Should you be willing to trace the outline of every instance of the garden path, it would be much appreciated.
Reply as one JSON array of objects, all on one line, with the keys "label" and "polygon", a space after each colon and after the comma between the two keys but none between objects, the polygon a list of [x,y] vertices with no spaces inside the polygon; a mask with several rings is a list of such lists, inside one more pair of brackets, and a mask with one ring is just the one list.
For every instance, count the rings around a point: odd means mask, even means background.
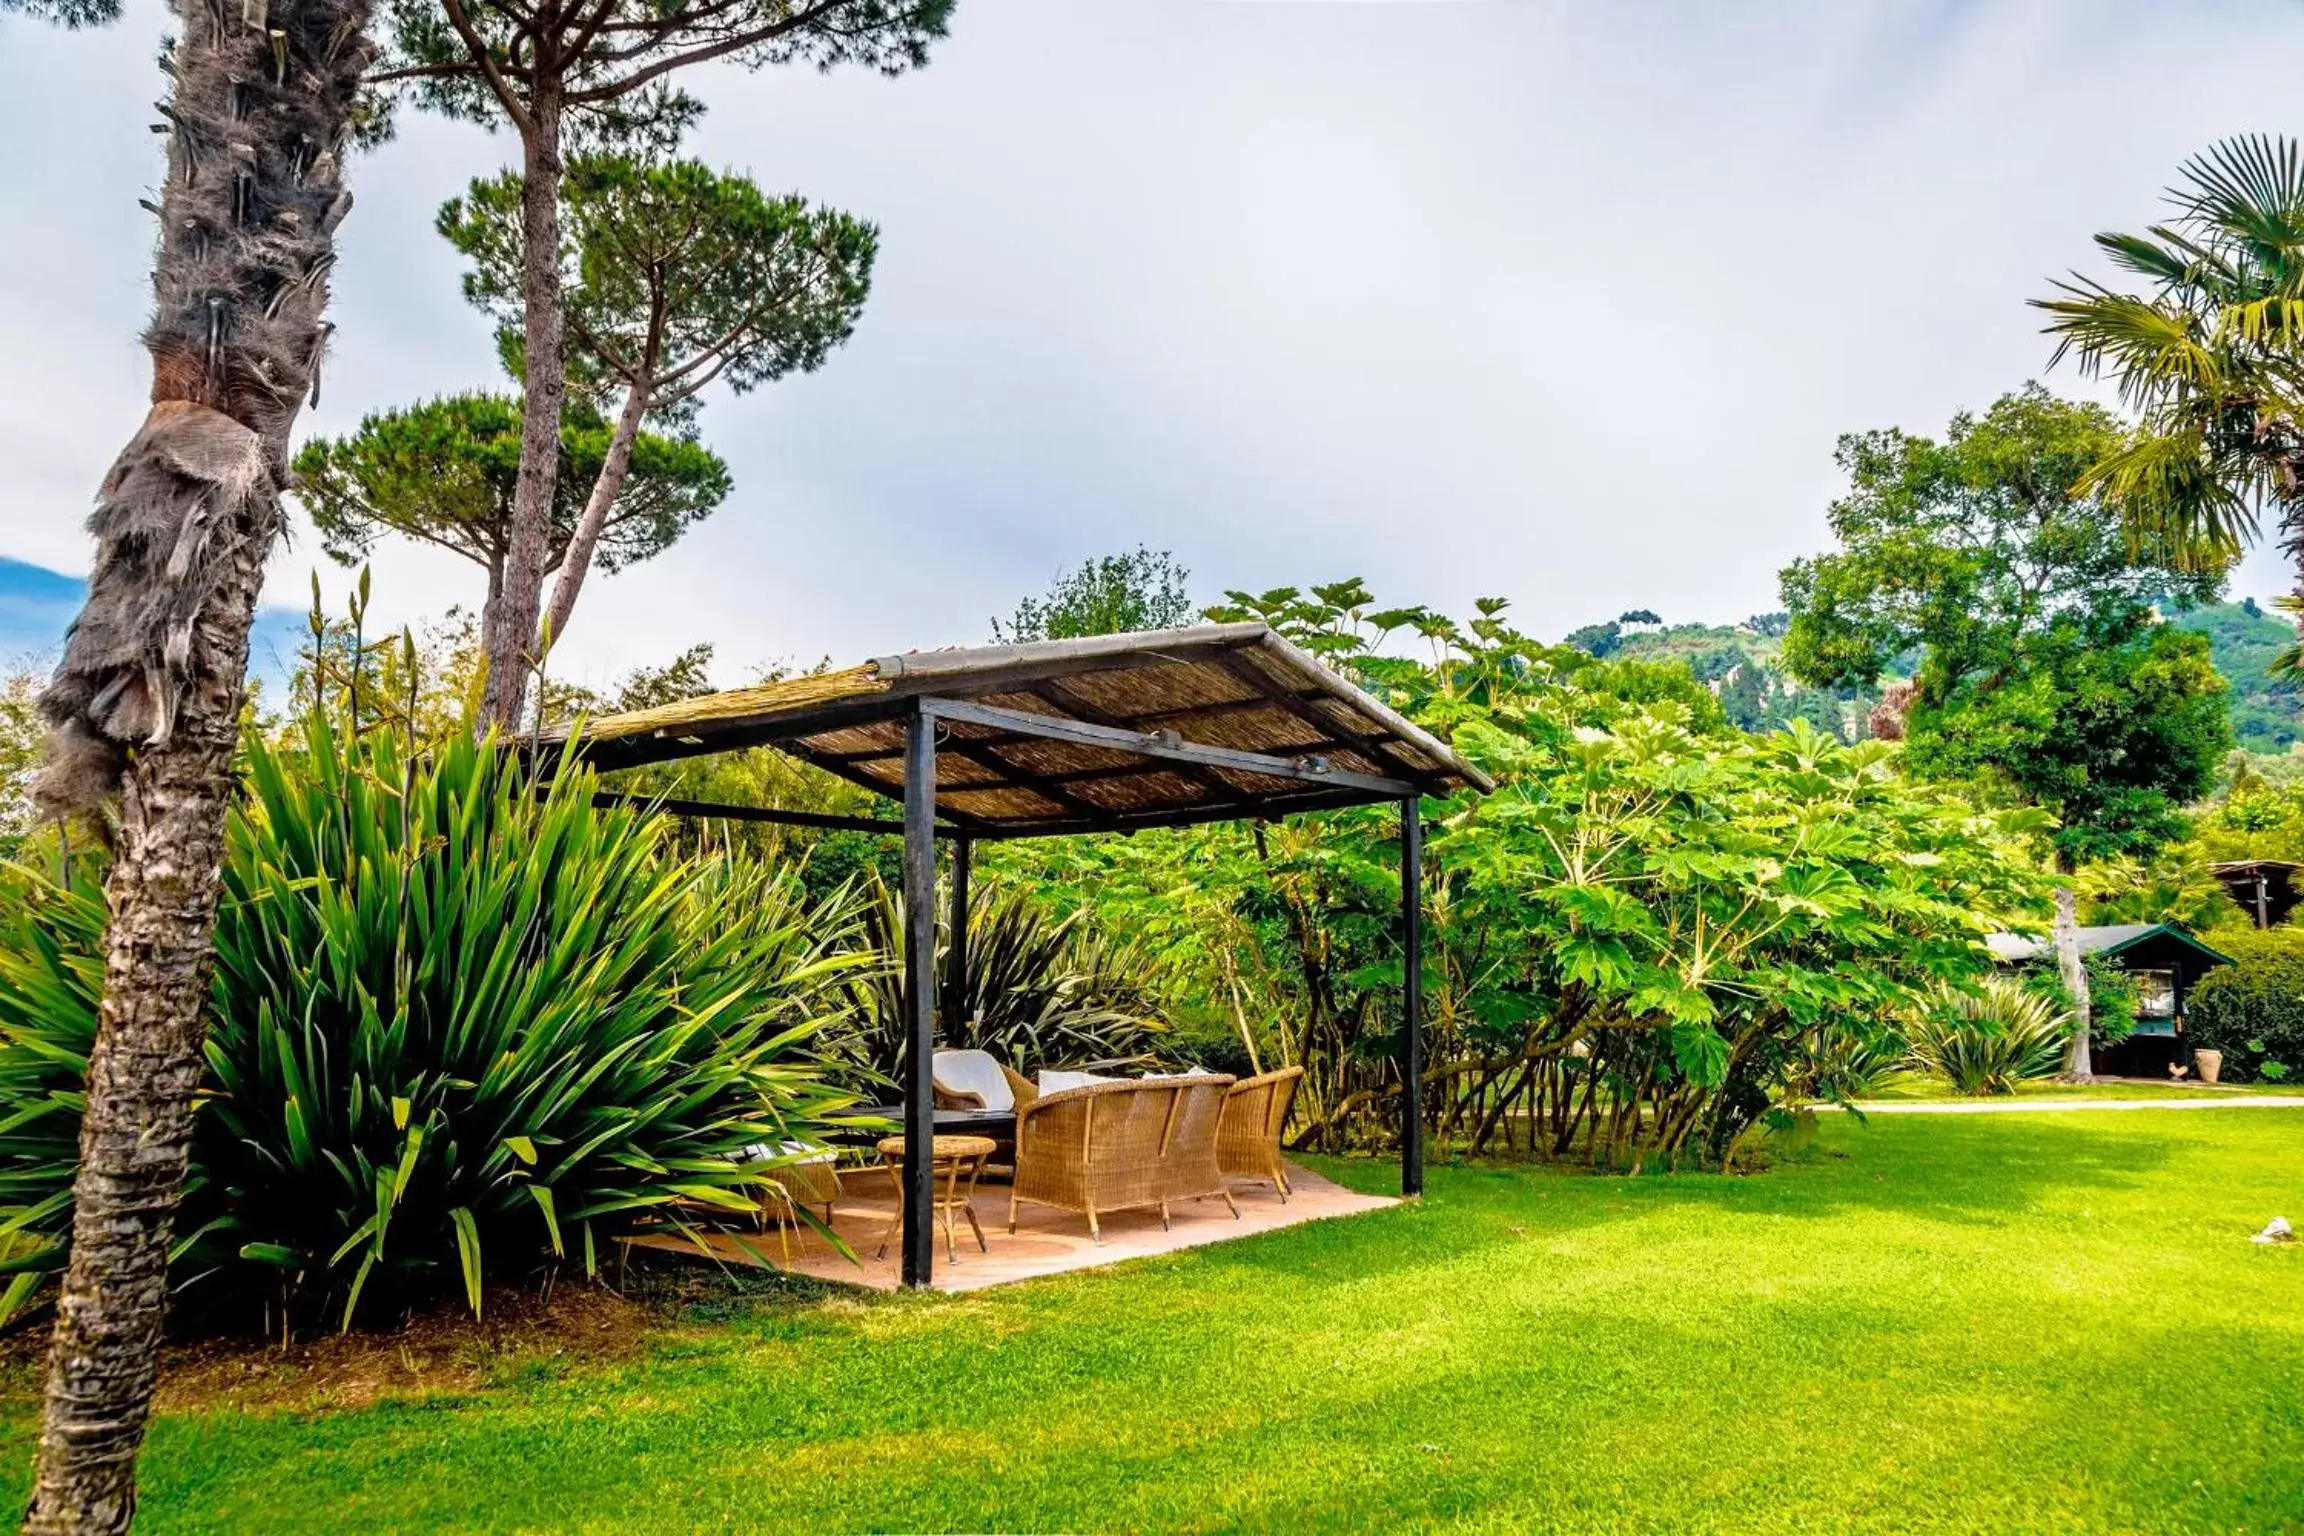
[{"label": "garden path", "polygon": [[1854,1106],[1866,1114],[1958,1114],[2099,1111],[2242,1109],[2304,1109],[2304,1095],[2235,1095],[2227,1097],[2093,1098],[1859,1102]]}]

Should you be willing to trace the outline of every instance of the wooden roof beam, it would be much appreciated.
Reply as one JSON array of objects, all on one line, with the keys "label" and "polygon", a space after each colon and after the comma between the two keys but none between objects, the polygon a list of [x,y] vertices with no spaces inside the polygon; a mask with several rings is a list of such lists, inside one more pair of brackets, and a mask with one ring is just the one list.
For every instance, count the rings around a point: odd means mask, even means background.
[{"label": "wooden roof beam", "polygon": [[1337,769],[1319,762],[1305,763],[1282,757],[1188,742],[1172,733],[1143,733],[999,708],[956,699],[931,697],[920,700],[923,711],[943,720],[964,722],[1082,745],[1135,753],[1149,758],[1363,793],[1371,798],[1403,799],[1423,792],[1415,782]]}]

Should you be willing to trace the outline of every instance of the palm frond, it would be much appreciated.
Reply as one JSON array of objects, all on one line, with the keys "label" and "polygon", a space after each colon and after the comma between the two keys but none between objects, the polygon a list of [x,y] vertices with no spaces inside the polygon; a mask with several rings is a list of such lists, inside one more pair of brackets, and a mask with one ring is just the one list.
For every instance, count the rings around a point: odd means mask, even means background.
[{"label": "palm frond", "polygon": [[2179,430],[2144,433],[2091,468],[2074,488],[2075,495],[2099,494],[2120,512],[2132,545],[2185,570],[2212,570],[2227,565],[2258,532],[2255,510],[2219,471],[2199,432]]},{"label": "palm frond", "polygon": [[2206,339],[2199,319],[2177,304],[2118,293],[2077,274],[2073,281],[2054,284],[2069,297],[2031,300],[2032,305],[2053,317],[2043,330],[2059,338],[2051,367],[2070,353],[2091,377],[2109,368],[2115,375],[2124,399],[2135,405],[2173,385],[2211,391],[2221,383],[2222,361]]},{"label": "palm frond", "polygon": [[2092,238],[2114,265],[2159,282],[2165,296],[2186,297],[2192,290],[2205,290],[2218,302],[2233,291],[2241,275],[2221,253],[2195,242],[2178,230],[2155,224],[2145,236],[2103,231]]},{"label": "palm frond", "polygon": [[2294,138],[2257,134],[2223,140],[2187,161],[2180,171],[2180,183],[2167,194],[2188,220],[2197,221],[2261,254],[2304,251],[2304,159]]}]

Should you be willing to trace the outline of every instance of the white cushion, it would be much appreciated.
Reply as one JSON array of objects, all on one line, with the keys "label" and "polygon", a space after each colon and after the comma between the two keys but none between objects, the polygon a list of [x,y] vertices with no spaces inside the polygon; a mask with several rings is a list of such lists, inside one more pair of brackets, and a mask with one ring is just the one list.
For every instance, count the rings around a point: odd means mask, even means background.
[{"label": "white cushion", "polygon": [[1204,1068],[1195,1066],[1180,1072],[1170,1073],[1145,1073],[1140,1080],[1149,1081],[1205,1077],[1216,1075]]},{"label": "white cushion", "polygon": [[773,1147],[766,1143],[753,1144],[733,1156],[733,1161],[766,1160],[777,1158],[788,1158],[803,1164],[826,1163],[836,1161],[838,1153],[834,1150],[818,1148],[798,1141],[784,1141]]},{"label": "white cushion", "polygon": [[1116,1077],[1088,1072],[1043,1070],[1038,1076],[1037,1087],[1040,1094],[1044,1096],[1086,1086],[1124,1081]]},{"label": "white cushion", "polygon": [[989,1052],[975,1049],[942,1049],[934,1054],[932,1069],[934,1082],[945,1091],[978,1095],[988,1111],[1009,1112],[1015,1108],[1014,1094],[996,1059]]}]

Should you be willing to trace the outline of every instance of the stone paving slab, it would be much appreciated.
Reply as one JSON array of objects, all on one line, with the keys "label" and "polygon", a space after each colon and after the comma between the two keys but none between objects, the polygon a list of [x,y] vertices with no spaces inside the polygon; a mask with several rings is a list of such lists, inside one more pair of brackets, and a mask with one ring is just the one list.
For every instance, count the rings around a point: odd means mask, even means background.
[{"label": "stone paving slab", "polygon": [[[1008,1233],[1009,1186],[981,1184],[973,1203],[987,1246],[980,1252],[964,1219],[956,1224],[958,1257],[948,1261],[941,1227],[937,1231],[932,1289],[949,1292],[971,1291],[1237,1239],[1320,1220],[1384,1209],[1400,1203],[1396,1198],[1358,1194],[1308,1170],[1289,1165],[1291,1196],[1285,1203],[1267,1182],[1234,1184],[1237,1220],[1219,1199],[1187,1201],[1173,1207],[1167,1231],[1156,1208],[1098,1214],[1104,1242],[1092,1242],[1084,1216],[1028,1202],[1019,1205],[1017,1233]],[[833,1250],[818,1233],[808,1229],[710,1236],[712,1256],[730,1263],[783,1269],[829,1281],[893,1291],[898,1285],[897,1244],[891,1233],[885,1258],[876,1256],[894,1211],[893,1193],[882,1169],[843,1173],[843,1195],[834,1208],[833,1230],[855,1251],[857,1263]],[[703,1257],[693,1243],[670,1235],[635,1239],[633,1245]]]}]

